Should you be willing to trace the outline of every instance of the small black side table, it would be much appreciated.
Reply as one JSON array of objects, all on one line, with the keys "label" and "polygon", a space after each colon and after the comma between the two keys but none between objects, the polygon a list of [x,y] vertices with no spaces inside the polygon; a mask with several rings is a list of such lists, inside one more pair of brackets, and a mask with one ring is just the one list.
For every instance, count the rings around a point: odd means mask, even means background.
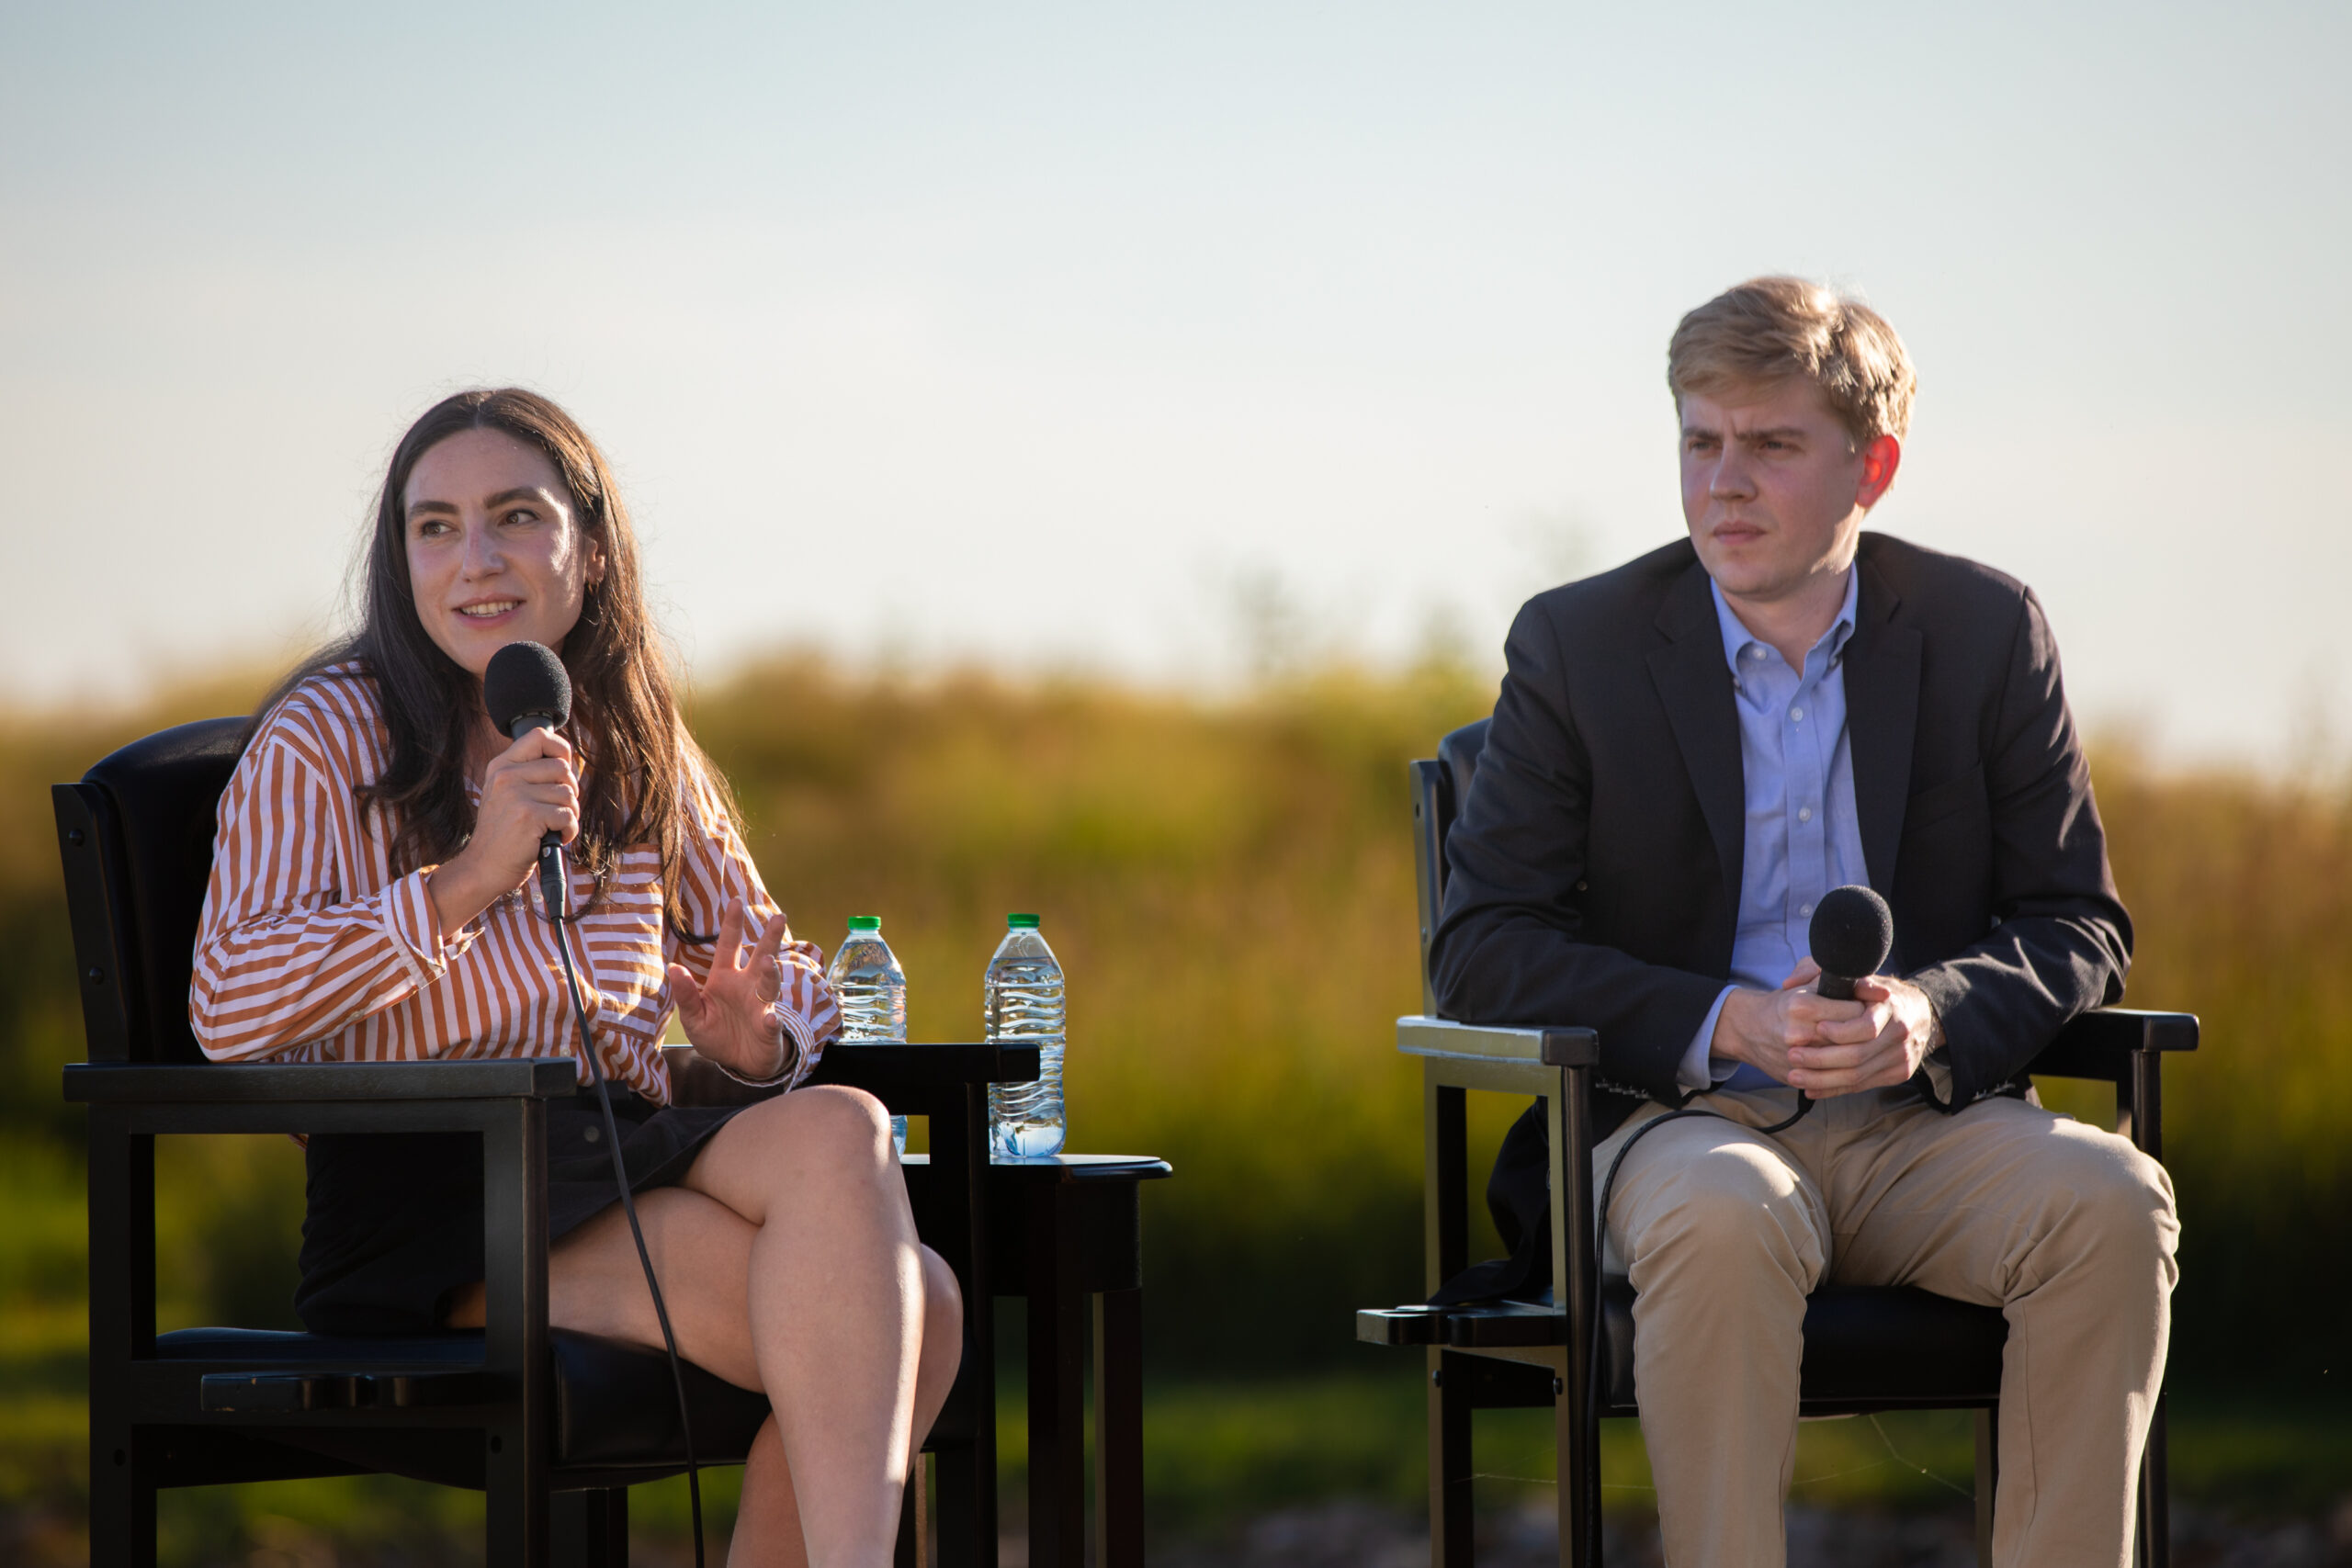
[{"label": "small black side table", "polygon": [[[1067,1155],[985,1166],[986,1254],[980,1274],[992,1295],[1026,1297],[1031,1568],[1084,1568],[1087,1560],[1084,1381],[1091,1302],[1095,1386],[1095,1562],[1099,1568],[1141,1568],[1143,1557],[1139,1184],[1173,1174],[1168,1163],[1150,1156]],[[919,1214],[923,1213],[932,1176],[927,1156],[910,1156],[903,1168]],[[978,1544],[983,1563],[995,1563],[993,1538]],[[968,1366],[958,1385],[974,1381]]]},{"label": "small black side table", "polygon": [[1139,1184],[1173,1174],[1168,1163],[1148,1156],[1066,1155],[990,1164],[986,1179],[991,1253],[989,1277],[996,1292],[1027,1297],[1030,1564],[1035,1568],[1086,1568],[1084,1392],[1088,1297],[1091,1296],[1096,1427],[1094,1557],[1099,1568],[1143,1568],[1143,1507]]}]

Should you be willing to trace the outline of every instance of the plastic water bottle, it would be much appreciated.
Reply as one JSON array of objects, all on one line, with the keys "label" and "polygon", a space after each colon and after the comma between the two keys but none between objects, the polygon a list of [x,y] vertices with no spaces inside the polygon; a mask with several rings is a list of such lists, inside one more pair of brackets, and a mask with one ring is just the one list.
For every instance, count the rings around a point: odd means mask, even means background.
[{"label": "plastic water bottle", "polygon": [[[902,1042],[906,1039],[906,984],[903,970],[880,933],[878,916],[849,916],[848,931],[826,975],[838,1001],[842,1017],[841,1043]],[[908,1119],[901,1114],[891,1117],[892,1138],[899,1156],[904,1156],[908,1134]]]},{"label": "plastic water bottle", "polygon": [[1001,1160],[1058,1155],[1066,1141],[1066,1116],[1062,1083],[1065,1045],[1065,987],[1062,971],[1040,931],[1035,914],[1009,914],[1007,933],[989,964],[984,982],[985,1037],[989,1042],[1038,1045],[1041,1074],[1035,1082],[989,1086],[991,1156]]}]

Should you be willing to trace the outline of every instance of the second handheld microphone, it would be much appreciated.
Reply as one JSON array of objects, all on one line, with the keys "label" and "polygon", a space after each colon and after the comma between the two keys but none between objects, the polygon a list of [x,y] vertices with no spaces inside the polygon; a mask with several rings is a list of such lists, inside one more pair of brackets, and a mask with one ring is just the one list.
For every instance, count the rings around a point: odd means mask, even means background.
[{"label": "second handheld microphone", "polygon": [[1831,890],[1818,901],[1809,925],[1810,953],[1822,972],[1815,989],[1823,998],[1853,1000],[1855,980],[1877,974],[1890,956],[1894,934],[1892,912],[1883,897],[1865,886],[1845,886]]}]

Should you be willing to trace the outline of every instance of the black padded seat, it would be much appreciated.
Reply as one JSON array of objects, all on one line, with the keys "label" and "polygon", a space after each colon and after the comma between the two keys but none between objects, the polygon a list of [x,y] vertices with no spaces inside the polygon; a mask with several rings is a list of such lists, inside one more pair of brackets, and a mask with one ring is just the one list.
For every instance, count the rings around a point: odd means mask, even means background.
[{"label": "black padded seat", "polygon": [[[650,1477],[684,1466],[684,1451],[669,1363],[663,1354],[601,1337],[551,1329],[549,1338],[555,1371],[551,1408],[555,1429],[553,1461],[558,1469],[577,1465],[644,1469]],[[752,1439],[771,1409],[764,1394],[744,1390],[689,1362],[682,1364],[699,1463],[735,1463],[748,1454]]]},{"label": "black padded seat", "polygon": [[[1962,1303],[1916,1288],[1823,1286],[1809,1296],[1804,1327],[1804,1345],[1800,1396],[1804,1415],[1826,1416],[1899,1408],[1935,1409],[1992,1406],[1997,1403],[2007,1323],[1999,1309]],[[1625,1277],[1611,1275],[1602,1280],[1600,1321],[1604,1415],[1634,1416],[1633,1292]],[[1922,1361],[1921,1347],[1935,1347],[1934,1359]]]},{"label": "black padded seat", "polygon": [[[650,1480],[684,1470],[685,1457],[667,1359],[661,1353],[602,1337],[561,1329],[550,1330],[552,1461],[557,1469],[587,1468],[605,1477],[623,1471]],[[264,1363],[328,1372],[340,1366],[363,1367],[379,1379],[402,1368],[459,1373],[481,1361],[482,1336],[477,1331],[403,1337],[354,1337],[229,1328],[195,1328],[158,1336],[156,1355],[161,1361],[216,1363],[245,1370]],[[700,1464],[740,1464],[770,1408],[765,1396],[736,1386],[689,1362],[683,1369]],[[476,1445],[439,1442],[427,1446],[408,1473],[447,1484],[482,1485],[481,1458]],[[318,1433],[277,1434],[307,1447]],[[381,1435],[369,1434],[372,1453]]]}]

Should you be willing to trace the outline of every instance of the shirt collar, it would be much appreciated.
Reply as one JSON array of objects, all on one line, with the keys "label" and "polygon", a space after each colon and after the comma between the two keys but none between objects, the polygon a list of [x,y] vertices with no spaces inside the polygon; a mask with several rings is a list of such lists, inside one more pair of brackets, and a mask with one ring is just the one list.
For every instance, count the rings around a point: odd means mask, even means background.
[{"label": "shirt collar", "polygon": [[[1811,651],[1826,650],[1826,669],[1835,667],[1855,628],[1858,600],[1859,572],[1851,563],[1847,570],[1844,593],[1838,617],[1808,653],[1806,663],[1811,664]],[[1726,663],[1736,678],[1741,672],[1744,651],[1749,647],[1767,648],[1743,624],[1730,607],[1720,587],[1710,578],[1710,589],[1717,616]]]}]

